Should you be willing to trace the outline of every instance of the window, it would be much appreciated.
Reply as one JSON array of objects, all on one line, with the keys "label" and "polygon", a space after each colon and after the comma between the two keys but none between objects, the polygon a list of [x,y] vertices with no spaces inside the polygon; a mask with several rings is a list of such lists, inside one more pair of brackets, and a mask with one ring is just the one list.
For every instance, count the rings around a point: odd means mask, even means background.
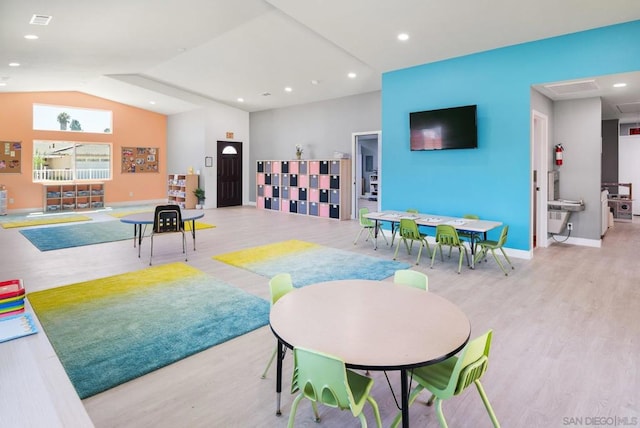
[{"label": "window", "polygon": [[108,110],[103,110],[79,108],[63,106],[33,104],[33,129],[38,130],[92,133],[112,134],[112,112]]},{"label": "window", "polygon": [[110,143],[92,143],[61,141],[49,141],[35,140],[33,150],[33,182],[46,181],[100,180],[111,180],[111,158],[112,148]]},{"label": "window", "polygon": [[235,147],[231,146],[225,146],[222,151],[222,154],[231,155],[236,155],[237,153],[237,151]]}]

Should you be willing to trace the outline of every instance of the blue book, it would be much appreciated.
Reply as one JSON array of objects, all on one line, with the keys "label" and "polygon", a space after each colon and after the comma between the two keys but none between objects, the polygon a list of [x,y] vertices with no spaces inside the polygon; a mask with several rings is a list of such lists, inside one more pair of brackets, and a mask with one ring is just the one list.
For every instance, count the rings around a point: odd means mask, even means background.
[{"label": "blue book", "polygon": [[11,316],[4,318],[0,318],[0,342],[8,341],[17,338],[37,333],[37,328],[30,313],[24,313],[19,315]]}]

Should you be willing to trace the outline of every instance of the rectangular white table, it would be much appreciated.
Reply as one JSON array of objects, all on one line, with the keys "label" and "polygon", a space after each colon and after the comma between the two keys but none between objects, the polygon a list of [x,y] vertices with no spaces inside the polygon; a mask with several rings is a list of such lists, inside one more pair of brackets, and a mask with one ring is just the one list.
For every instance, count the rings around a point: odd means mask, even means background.
[{"label": "rectangular white table", "polygon": [[[440,224],[446,224],[451,225],[457,230],[471,233],[473,242],[481,236],[485,240],[487,232],[502,225],[503,222],[479,219],[470,219],[422,213],[411,213],[400,211],[383,211],[379,212],[370,212],[364,216],[376,222],[374,246],[377,250],[377,238],[378,224],[383,221],[391,224],[392,233],[403,218],[415,220],[418,226],[436,227]],[[471,267],[474,268],[474,246],[472,241],[471,246]]]}]

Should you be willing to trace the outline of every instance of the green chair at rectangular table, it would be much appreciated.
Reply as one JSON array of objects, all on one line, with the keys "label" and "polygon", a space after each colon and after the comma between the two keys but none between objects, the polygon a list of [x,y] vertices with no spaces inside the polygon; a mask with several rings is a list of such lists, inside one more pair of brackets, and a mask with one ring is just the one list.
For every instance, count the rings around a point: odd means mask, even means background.
[{"label": "green chair at rectangular table", "polygon": [[483,257],[486,263],[487,257],[487,251],[490,251],[492,255],[506,276],[508,276],[508,272],[497,256],[494,250],[500,250],[512,269],[514,268],[503,247],[507,241],[509,226],[505,225],[502,230],[499,238],[497,241],[493,240],[479,240],[476,244],[479,249],[475,257],[474,263],[480,262]]},{"label": "green chair at rectangular table", "polygon": [[443,255],[443,246],[449,246],[449,256],[451,253],[451,248],[458,248],[459,252],[458,275],[461,271],[463,252],[466,257],[468,266],[469,264],[469,260],[467,250],[460,240],[456,229],[451,225],[442,224],[436,226],[436,247],[432,253],[431,264],[431,269],[433,266],[437,252],[440,250],[441,260],[444,260]]},{"label": "green chair at rectangular table", "polygon": [[431,255],[431,251],[425,234],[422,234],[419,230],[415,220],[413,219],[401,218],[399,227],[397,228],[400,238],[397,243],[393,259],[396,260],[400,244],[403,242],[407,250],[408,254],[411,254],[413,242],[417,242],[420,246],[416,262],[418,266],[423,248],[427,249],[429,255]]},{"label": "green chair at rectangular table", "polygon": [[[458,230],[458,235],[461,240],[466,240],[469,242],[470,250],[475,254],[475,241],[478,237],[478,233],[476,232],[462,230]],[[478,220],[481,218],[477,215],[473,214],[464,214],[462,218],[470,220]]]},{"label": "green chair at rectangular table", "polygon": [[376,222],[364,216],[370,212],[368,208],[364,207],[359,209],[359,223],[361,227],[359,232],[354,241],[353,244],[356,245],[361,236],[364,231],[367,231],[367,242],[371,238],[375,245],[376,234],[381,234],[388,246],[387,239],[380,224],[376,226]]}]

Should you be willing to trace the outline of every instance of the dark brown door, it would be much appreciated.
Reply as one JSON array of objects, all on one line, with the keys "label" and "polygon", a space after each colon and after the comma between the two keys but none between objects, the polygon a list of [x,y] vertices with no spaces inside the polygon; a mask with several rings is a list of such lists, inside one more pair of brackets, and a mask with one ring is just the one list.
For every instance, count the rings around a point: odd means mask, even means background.
[{"label": "dark brown door", "polygon": [[224,207],[242,205],[242,142],[233,142],[217,141],[217,207]]}]

